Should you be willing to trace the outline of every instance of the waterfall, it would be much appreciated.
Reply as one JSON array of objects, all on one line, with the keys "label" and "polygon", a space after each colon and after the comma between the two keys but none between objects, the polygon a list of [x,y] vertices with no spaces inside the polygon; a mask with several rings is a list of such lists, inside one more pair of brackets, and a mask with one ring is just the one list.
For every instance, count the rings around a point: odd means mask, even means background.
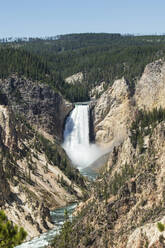
[{"label": "waterfall", "polygon": [[[77,105],[70,114],[66,121],[64,133],[64,140],[63,147],[72,161],[74,165],[78,167],[82,172],[84,168],[88,166],[98,158],[105,153],[105,150],[101,150],[97,145],[89,143],[89,105]],[[16,248],[40,248],[44,247],[48,245],[48,241],[51,241],[53,238],[59,231],[63,223],[65,218],[64,213],[64,208],[60,208],[62,209],[57,209],[51,213],[52,219],[56,226],[51,230],[47,232],[42,234],[38,237],[36,237],[30,241],[26,242]],[[75,207],[75,203],[67,207],[68,212],[71,214]],[[94,178],[93,173],[91,176],[88,174],[83,174],[89,177]]]},{"label": "waterfall", "polygon": [[89,142],[89,106],[87,105],[76,105],[75,107],[70,114],[66,121],[64,132],[64,140],[63,147],[75,166],[81,169],[86,167],[88,166],[103,154],[103,152],[97,145],[91,144]]},{"label": "waterfall", "polygon": [[69,157],[76,166],[84,167],[88,163],[87,159],[86,150],[89,149],[89,106],[87,105],[76,105],[74,109],[71,113],[67,119],[64,132],[64,142],[63,147],[67,153]]}]

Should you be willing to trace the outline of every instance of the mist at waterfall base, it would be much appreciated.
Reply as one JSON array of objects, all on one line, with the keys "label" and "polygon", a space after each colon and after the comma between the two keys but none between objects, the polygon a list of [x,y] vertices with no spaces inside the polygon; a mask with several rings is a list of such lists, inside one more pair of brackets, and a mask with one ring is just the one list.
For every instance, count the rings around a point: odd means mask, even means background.
[{"label": "mist at waterfall base", "polygon": [[79,169],[83,169],[87,167],[103,155],[109,151],[106,149],[101,148],[95,144],[90,144],[89,141],[89,106],[87,105],[76,105],[72,112],[70,114],[66,121],[64,133],[64,142],[62,146],[71,160],[74,165]]},{"label": "mist at waterfall base", "polygon": [[[113,150],[114,144],[109,149],[104,149],[94,144],[89,143],[89,105],[77,105],[73,110],[67,119],[64,132],[64,140],[63,147],[72,161],[75,166],[82,172],[82,170],[90,165],[99,158],[103,155]],[[36,237],[30,241],[24,243],[16,247],[18,248],[42,248],[46,247],[56,234],[60,231],[65,219],[64,211],[67,209],[70,219],[72,219],[72,214],[77,204],[72,204],[64,208],[57,209],[51,212],[52,221],[54,222],[55,226],[52,230],[42,234],[38,237]],[[119,139],[118,143],[122,141]],[[89,174],[85,175],[90,176]],[[115,145],[117,145],[116,141]]]}]

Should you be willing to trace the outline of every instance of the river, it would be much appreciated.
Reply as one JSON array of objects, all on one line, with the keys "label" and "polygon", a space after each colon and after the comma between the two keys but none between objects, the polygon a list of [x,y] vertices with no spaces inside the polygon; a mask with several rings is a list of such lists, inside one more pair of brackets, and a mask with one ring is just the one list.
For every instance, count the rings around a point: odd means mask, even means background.
[{"label": "river", "polygon": [[[67,119],[64,132],[64,141],[63,145],[62,145],[70,159],[71,159],[74,165],[79,169],[81,174],[88,177],[90,180],[94,180],[98,174],[89,170],[84,169],[95,160],[102,155],[102,151],[94,144],[89,143],[89,105],[77,105],[71,113]],[[51,217],[54,224],[54,228],[47,232],[42,234],[38,237],[36,237],[30,241],[17,246],[17,248],[41,248],[46,247],[53,238],[60,230],[63,224],[65,219],[64,214],[65,209],[67,209],[70,219],[72,218],[72,214],[77,204],[76,202],[72,204],[62,208],[57,209],[51,212]]]},{"label": "river", "polygon": [[[72,214],[77,205],[77,203],[73,203],[65,207],[59,208],[55,210],[50,212],[52,220],[54,224],[54,228],[44,233],[39,236],[34,238],[30,241],[24,243],[16,247],[17,248],[43,248],[47,246],[52,239],[53,241],[54,236],[59,233],[60,230],[65,220],[65,210],[67,210],[70,220],[72,220]],[[89,170],[87,171],[86,171],[82,169],[81,172],[84,176],[86,176],[91,180],[95,180],[97,173],[94,172]]]},{"label": "river", "polygon": [[64,214],[65,209],[67,209],[68,213],[70,219],[72,219],[72,213],[75,208],[77,204],[75,203],[70,205],[69,205],[66,207],[60,208],[53,211],[51,211],[51,216],[52,220],[54,223],[55,227],[49,231],[42,234],[38,237],[36,237],[30,241],[24,243],[16,247],[19,248],[42,248],[46,247],[53,238],[60,230],[63,224],[65,219]]}]

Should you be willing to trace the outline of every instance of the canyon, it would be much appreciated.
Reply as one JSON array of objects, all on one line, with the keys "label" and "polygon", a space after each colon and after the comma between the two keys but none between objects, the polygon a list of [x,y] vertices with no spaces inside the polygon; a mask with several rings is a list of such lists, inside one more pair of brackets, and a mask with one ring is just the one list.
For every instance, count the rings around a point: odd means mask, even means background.
[{"label": "canyon", "polygon": [[[144,116],[153,111],[165,108],[165,62],[161,59],[147,65],[142,75],[137,81],[133,90],[130,81],[123,78],[114,81],[113,85],[107,88],[95,102],[91,103],[91,117],[93,124],[93,132],[96,144],[107,151],[106,157],[101,164],[101,170],[99,176],[90,188],[91,192],[87,200],[80,203],[76,209],[77,219],[70,234],[69,246],[82,248],[89,247],[127,248],[135,247],[164,247],[165,232],[158,229],[157,222],[165,223],[164,218],[165,214],[164,201],[164,178],[165,174],[164,163],[164,150],[165,120],[157,121],[144,127],[146,132],[142,133],[142,143],[138,139],[136,146],[133,142],[133,138],[136,131],[133,125],[137,123],[138,114],[142,112]],[[51,228],[50,210],[74,202],[81,201],[88,183],[72,165],[61,145],[63,138],[63,131],[66,118],[73,109],[73,105],[65,100],[60,93],[53,91],[50,87],[38,82],[38,83],[14,75],[0,82],[1,103],[0,108],[0,143],[1,153],[0,182],[1,186],[0,207],[4,209],[9,219],[18,225],[26,227],[29,239]]]}]

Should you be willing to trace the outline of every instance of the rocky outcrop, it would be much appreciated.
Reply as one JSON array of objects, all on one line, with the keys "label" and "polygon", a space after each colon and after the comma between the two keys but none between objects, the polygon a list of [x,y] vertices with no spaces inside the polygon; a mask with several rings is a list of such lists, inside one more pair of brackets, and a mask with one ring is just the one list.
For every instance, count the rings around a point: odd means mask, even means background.
[{"label": "rocky outcrop", "polygon": [[131,92],[129,86],[129,82],[123,78],[120,80],[116,80],[113,85],[113,86],[107,89],[97,101],[94,110],[94,125],[95,137],[96,143],[103,145],[117,144],[121,142],[128,134],[128,128],[133,117],[133,104],[131,96]]},{"label": "rocky outcrop", "polygon": [[66,78],[65,81],[66,82],[69,84],[73,84],[73,85],[77,83],[82,83],[82,82],[84,78],[84,76],[82,72],[78,72],[80,73],[77,73],[73,75]]},{"label": "rocky outcrop", "polygon": [[160,106],[164,107],[165,105],[165,62],[161,59],[157,61],[147,65],[142,76],[138,82],[137,83],[135,94],[135,98],[136,104],[139,109],[143,108],[148,109],[159,108]]},{"label": "rocky outcrop", "polygon": [[102,82],[98,85],[93,88],[90,92],[90,96],[91,100],[94,100],[99,98],[99,96],[105,91],[104,87],[105,89],[106,85],[105,81]]},{"label": "rocky outcrop", "polygon": [[[130,248],[135,247],[133,248],[138,248],[143,245],[148,245],[148,247],[153,248],[163,248],[165,244],[165,232],[158,229],[158,222],[153,222],[155,223],[149,223],[136,229],[135,230],[129,237],[126,248]],[[163,225],[165,224],[165,217],[158,221]]]},{"label": "rocky outcrop", "polygon": [[129,128],[136,115],[136,112],[141,109],[151,110],[154,108],[165,107],[165,62],[161,59],[147,65],[141,78],[137,81],[134,94],[132,97],[132,90],[129,82],[123,78],[114,82],[113,86],[108,88],[101,96],[97,101],[93,111],[94,125],[95,139],[97,143],[102,145],[114,143],[121,143],[120,140],[124,140],[129,134]]},{"label": "rocky outcrop", "polygon": [[38,82],[33,82],[27,79],[23,78],[19,78],[16,76],[12,76],[5,80],[0,80],[0,86],[1,90],[7,97],[8,103],[16,113],[25,116],[28,120],[28,121],[42,131],[46,132],[51,135],[56,136],[62,139],[63,133],[63,127],[64,121],[66,117],[73,107],[70,103],[63,99],[60,93],[53,91],[50,87]]},{"label": "rocky outcrop", "polygon": [[10,189],[9,184],[7,180],[5,171],[6,169],[4,165],[6,159],[4,156],[7,152],[5,148],[7,147],[5,146],[9,147],[13,145],[13,142],[11,138],[10,137],[11,133],[10,132],[10,125],[11,127],[9,120],[9,113],[8,109],[4,106],[0,105],[0,164],[1,162],[0,171],[0,183],[1,187],[0,196],[0,206],[3,206],[10,195]]}]

